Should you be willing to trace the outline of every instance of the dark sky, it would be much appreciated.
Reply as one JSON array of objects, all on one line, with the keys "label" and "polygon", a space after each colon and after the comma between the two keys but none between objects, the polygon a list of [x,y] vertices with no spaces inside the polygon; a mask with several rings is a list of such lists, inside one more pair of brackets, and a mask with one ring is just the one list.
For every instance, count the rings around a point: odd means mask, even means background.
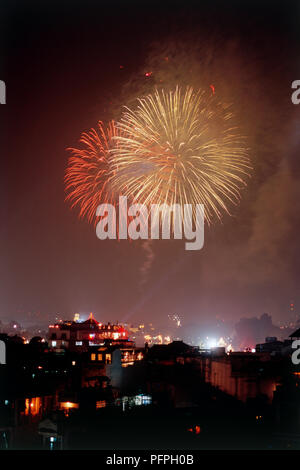
[{"label": "dark sky", "polygon": [[[35,1],[1,1],[1,77],[7,85],[7,104],[1,107],[1,225],[0,318],[28,319],[28,312],[39,312],[39,320],[60,313],[65,319],[77,312],[94,312],[99,320],[163,321],[169,313],[179,313],[189,322],[199,322],[217,315],[229,320],[268,313],[277,321],[285,319],[289,313],[289,305],[292,300],[300,313],[299,270],[299,143],[299,124],[300,108],[291,103],[291,82],[300,78],[299,30],[300,8],[298,2],[165,2],[161,5],[155,2]],[[200,76],[215,79],[221,93],[234,99],[249,139],[254,171],[240,206],[234,209],[232,217],[227,216],[206,231],[204,248],[198,252],[186,252],[179,241],[127,242],[99,241],[94,228],[85,221],[78,219],[78,213],[65,202],[63,178],[68,156],[66,148],[77,144],[81,132],[95,126],[98,120],[109,119],[135,79],[142,80],[145,67],[154,62],[161,44],[168,48],[181,37],[186,42],[186,60],[195,63],[192,38],[198,38],[206,52],[199,52]],[[212,49],[212,41],[219,46]]]}]

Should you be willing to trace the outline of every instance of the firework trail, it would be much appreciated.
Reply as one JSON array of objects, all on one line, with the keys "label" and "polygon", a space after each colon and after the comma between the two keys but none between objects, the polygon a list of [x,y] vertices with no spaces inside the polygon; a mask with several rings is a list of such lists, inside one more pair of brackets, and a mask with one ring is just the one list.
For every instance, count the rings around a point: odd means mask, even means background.
[{"label": "firework trail", "polygon": [[206,221],[210,223],[214,216],[221,218],[223,212],[229,213],[228,203],[237,204],[240,198],[240,189],[247,184],[245,180],[251,168],[243,138],[238,134],[233,122],[233,116],[229,107],[218,102],[215,98],[203,91],[195,91],[189,87],[183,93],[178,86],[172,91],[156,90],[154,94],[138,100],[137,110],[126,108],[121,121],[115,125],[119,132],[112,139],[118,144],[110,150],[113,172],[112,187],[135,201],[145,204],[180,204],[181,208],[186,204],[204,204]]},{"label": "firework trail", "polygon": [[142,247],[145,253],[145,258],[143,263],[140,269],[140,273],[141,277],[140,282],[140,287],[142,287],[146,284],[148,280],[148,276],[152,266],[155,258],[155,254],[152,245],[152,240],[147,240],[143,242]]},{"label": "firework trail", "polygon": [[73,148],[66,149],[73,155],[69,158],[65,176],[65,189],[67,193],[66,199],[72,202],[71,207],[80,206],[79,216],[87,218],[90,223],[96,220],[96,209],[100,203],[114,203],[115,196],[112,190],[110,182],[113,175],[109,161],[109,150],[113,144],[112,138],[118,135],[118,131],[113,121],[109,123],[108,127],[106,130],[100,120],[97,129],[92,129],[88,132],[82,134],[79,142],[84,145],[81,149]]}]

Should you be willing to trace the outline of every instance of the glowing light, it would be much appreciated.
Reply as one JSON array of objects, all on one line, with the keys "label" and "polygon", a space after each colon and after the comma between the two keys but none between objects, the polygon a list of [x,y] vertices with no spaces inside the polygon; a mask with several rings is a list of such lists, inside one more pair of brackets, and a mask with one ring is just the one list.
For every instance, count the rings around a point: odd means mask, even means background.
[{"label": "glowing light", "polygon": [[224,339],[223,338],[222,336],[218,341],[218,346],[221,347],[226,347],[226,343]]},{"label": "glowing light", "polygon": [[74,402],[66,401],[68,402],[60,402],[60,409],[64,410],[64,411],[67,417],[69,414],[69,410],[72,409],[77,409],[79,408],[79,404]]},{"label": "glowing light", "polygon": [[200,434],[201,430],[201,427],[198,425],[196,425],[195,428],[195,432],[196,434]]},{"label": "glowing light", "polygon": [[216,339],[212,338],[214,339],[208,339],[207,344],[209,349],[215,348],[217,347],[217,343]]},{"label": "glowing light", "polygon": [[97,401],[96,404],[96,408],[98,409],[106,407],[106,401],[104,400],[99,400],[101,401]]},{"label": "glowing light", "polygon": [[39,397],[34,397],[32,398],[26,398],[25,401],[25,415],[37,415],[40,413],[41,405],[41,398]]}]

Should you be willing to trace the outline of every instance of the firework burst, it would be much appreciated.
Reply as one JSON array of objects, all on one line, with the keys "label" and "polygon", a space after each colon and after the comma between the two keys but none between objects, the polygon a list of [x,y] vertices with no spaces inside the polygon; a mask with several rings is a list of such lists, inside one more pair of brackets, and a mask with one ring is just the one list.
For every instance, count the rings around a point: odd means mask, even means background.
[{"label": "firework burst", "polygon": [[214,217],[221,218],[223,212],[229,213],[228,204],[237,204],[240,198],[240,191],[243,186],[251,168],[244,142],[233,123],[234,119],[230,107],[218,102],[214,96],[188,88],[184,91],[177,87],[172,91],[156,90],[154,94],[138,100],[138,107],[134,110],[125,108],[121,121],[115,125],[118,131],[113,138],[117,145],[110,150],[112,168],[114,172],[112,183],[113,188],[135,201],[145,204],[180,204],[181,208],[185,204],[204,204],[206,222],[210,223]]},{"label": "firework burst", "polygon": [[79,142],[83,144],[81,149],[75,148],[66,149],[73,155],[69,158],[65,176],[65,189],[67,193],[66,199],[71,201],[71,207],[79,206],[80,210],[79,217],[87,217],[88,221],[92,222],[96,220],[96,209],[100,203],[114,203],[115,197],[110,182],[113,175],[109,161],[109,151],[113,145],[112,138],[118,135],[118,131],[113,121],[109,124],[107,129],[104,128],[102,122],[99,120],[97,129],[92,129],[88,132],[82,134]]}]

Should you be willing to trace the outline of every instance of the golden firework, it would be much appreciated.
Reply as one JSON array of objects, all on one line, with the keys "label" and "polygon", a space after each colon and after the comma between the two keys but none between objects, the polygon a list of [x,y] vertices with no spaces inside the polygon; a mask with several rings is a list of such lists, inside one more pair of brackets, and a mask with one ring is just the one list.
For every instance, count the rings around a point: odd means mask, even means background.
[{"label": "golden firework", "polygon": [[229,213],[229,203],[235,204],[239,201],[241,188],[246,185],[246,179],[251,169],[244,138],[238,132],[230,107],[219,102],[212,96],[203,91],[195,91],[189,87],[183,91],[178,87],[171,91],[162,90],[138,100],[138,105],[135,111],[126,107],[120,122],[115,124],[119,132],[113,138],[117,145],[109,150],[111,167],[114,173],[111,183],[115,190],[137,202],[148,205],[153,204],[180,204],[181,208],[185,204],[204,204],[206,222],[210,223],[216,215],[220,219],[223,211]]}]

